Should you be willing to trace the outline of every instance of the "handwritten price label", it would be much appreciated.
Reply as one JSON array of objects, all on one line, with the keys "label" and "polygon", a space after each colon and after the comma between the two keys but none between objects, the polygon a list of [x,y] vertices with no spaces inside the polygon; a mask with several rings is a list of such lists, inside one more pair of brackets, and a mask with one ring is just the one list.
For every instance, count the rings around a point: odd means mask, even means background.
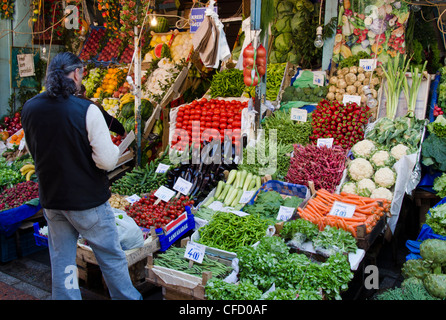
[{"label": "handwritten price label", "polygon": [[201,264],[203,260],[205,253],[205,248],[203,245],[196,243],[188,242],[185,251],[184,257],[197,263]]},{"label": "handwritten price label", "polygon": [[325,75],[321,73],[318,73],[314,72],[313,75],[313,84],[320,86],[324,86],[325,84]]},{"label": "handwritten price label", "polygon": [[255,192],[256,191],[244,191],[240,199],[239,203],[244,204],[249,202],[252,198]]},{"label": "handwritten price label", "polygon": [[131,196],[125,198],[128,202],[132,204],[140,200],[140,197],[137,195],[135,194]]},{"label": "handwritten price label", "polygon": [[157,168],[155,172],[158,173],[163,173],[167,172],[167,171],[170,167],[171,166],[161,163],[160,163]]},{"label": "handwritten price label", "polygon": [[296,108],[292,108],[291,111],[291,118],[292,120],[297,121],[306,122],[307,120],[307,110],[303,109]]},{"label": "handwritten price label", "polygon": [[318,147],[325,146],[329,148],[331,148],[333,144],[333,140],[335,140],[332,138],[319,138],[317,141],[317,145]]},{"label": "handwritten price label", "polygon": [[334,215],[336,216],[349,218],[352,217],[355,211],[356,207],[355,205],[345,203],[338,201],[334,201],[334,203],[329,213],[330,215]]},{"label": "handwritten price label", "polygon": [[343,104],[354,103],[355,103],[359,105],[361,104],[361,97],[357,95],[350,95],[344,94],[343,99]]},{"label": "handwritten price label", "polygon": [[278,213],[277,220],[285,221],[289,220],[292,216],[294,212],[295,209],[290,207],[282,206],[281,205]]},{"label": "handwritten price label", "polygon": [[154,195],[159,199],[165,202],[168,202],[175,194],[175,192],[167,187],[161,186],[155,193]]},{"label": "handwritten price label", "polygon": [[377,60],[375,59],[360,59],[359,62],[359,66],[363,68],[365,72],[366,71],[373,71],[376,67]]},{"label": "handwritten price label", "polygon": [[193,184],[192,183],[187,181],[180,177],[179,177],[174,186],[173,189],[183,194],[184,195],[188,195]]}]

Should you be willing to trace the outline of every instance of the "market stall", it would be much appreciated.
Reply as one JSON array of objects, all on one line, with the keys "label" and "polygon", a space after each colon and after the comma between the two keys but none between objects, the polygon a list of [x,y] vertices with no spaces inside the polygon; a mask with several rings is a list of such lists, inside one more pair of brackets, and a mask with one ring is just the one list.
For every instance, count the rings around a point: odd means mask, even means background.
[{"label": "market stall", "polygon": [[[446,70],[423,58],[412,40],[416,16],[410,5],[399,1],[356,3],[344,0],[337,5],[337,16],[330,21],[322,21],[327,6],[324,2],[301,0],[250,1],[250,11],[239,27],[236,40],[231,47],[220,9],[225,5],[212,0],[205,5],[193,3],[186,16],[171,14],[147,1],[133,14],[130,7],[113,14],[111,2],[105,11],[103,26],[90,25],[76,52],[85,63],[84,77],[85,95],[125,126],[125,137],[110,131],[113,142],[119,146],[122,155],[114,170],[109,172],[112,205],[130,267],[136,268],[136,280],[162,287],[164,299],[235,300],[341,300],[353,278],[363,272],[369,251],[380,236],[395,237],[401,220],[403,204],[422,188],[438,200],[446,196],[445,138]],[[408,261],[434,260],[420,275],[420,268],[407,261],[404,270],[405,279],[416,278],[428,297],[445,299],[444,277],[446,273],[444,259],[430,256],[435,250],[444,251],[445,221],[443,200],[434,207],[426,206],[420,216],[420,237],[407,245],[414,252]],[[38,197],[11,199],[7,194],[15,186],[38,183],[31,157],[27,157],[18,113],[12,119],[4,119],[2,152],[1,213],[23,208]],[[98,264],[88,243],[78,240],[78,263],[84,280],[88,278],[88,265]],[[38,245],[45,247],[45,225],[35,225],[34,233]],[[330,69],[322,70],[322,56],[329,52],[323,45],[330,38]],[[422,245],[427,238],[439,240],[433,244]]]}]

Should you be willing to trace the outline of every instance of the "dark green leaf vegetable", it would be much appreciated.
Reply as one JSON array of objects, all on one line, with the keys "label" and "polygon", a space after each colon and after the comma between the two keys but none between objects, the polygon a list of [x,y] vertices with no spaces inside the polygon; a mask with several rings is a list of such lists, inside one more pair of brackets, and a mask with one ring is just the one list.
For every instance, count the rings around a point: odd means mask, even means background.
[{"label": "dark green leaf vegetable", "polygon": [[296,219],[290,220],[285,222],[280,232],[281,237],[285,239],[289,239],[293,238],[297,234],[301,234],[305,236],[301,241],[307,241],[305,240],[311,241],[314,237],[318,235],[319,231],[318,226],[310,221],[305,219]]},{"label": "dark green leaf vegetable", "polygon": [[446,138],[441,138],[431,132],[423,142],[421,151],[422,159],[422,163],[426,166],[431,166],[433,169],[441,171],[446,171]]},{"label": "dark green leaf vegetable", "polygon": [[439,137],[443,137],[442,138],[446,137],[446,118],[442,115],[440,115],[436,117],[435,121],[432,122],[427,125],[428,130],[432,133],[433,133]]},{"label": "dark green leaf vegetable", "polygon": [[326,255],[332,255],[338,252],[343,253],[354,253],[358,249],[357,245],[356,240],[351,233],[340,228],[334,227],[327,225],[313,240],[313,244],[317,252],[320,252]]},{"label": "dark green leaf vegetable", "polygon": [[228,283],[223,280],[216,278],[212,277],[206,284],[205,289],[205,295],[208,300],[259,300],[263,292],[257,288],[253,283],[249,281],[243,280],[236,284],[232,283]]},{"label": "dark green leaf vegetable", "polygon": [[410,278],[403,281],[401,287],[399,287],[388,289],[381,293],[376,296],[374,300],[407,300],[411,301],[432,300],[438,300],[438,298],[433,297],[426,289],[423,284],[422,280],[415,278]]},{"label": "dark green leaf vegetable", "polygon": [[434,232],[434,233],[442,236],[446,236],[446,204],[440,204],[435,207],[431,208],[430,209],[428,214],[426,214],[426,224],[430,226]]}]

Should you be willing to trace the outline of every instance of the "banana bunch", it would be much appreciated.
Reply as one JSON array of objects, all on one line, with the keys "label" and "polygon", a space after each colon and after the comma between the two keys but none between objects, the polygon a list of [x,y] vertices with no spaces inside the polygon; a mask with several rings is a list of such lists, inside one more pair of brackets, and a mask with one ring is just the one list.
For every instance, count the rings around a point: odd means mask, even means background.
[{"label": "banana bunch", "polygon": [[28,181],[32,178],[31,177],[35,172],[35,168],[34,164],[26,164],[20,168],[21,175],[26,177],[26,181]]},{"label": "banana bunch", "polygon": [[124,105],[129,102],[133,102],[135,98],[135,96],[134,95],[130,93],[125,93],[120,99],[119,109],[121,109],[123,105]]}]

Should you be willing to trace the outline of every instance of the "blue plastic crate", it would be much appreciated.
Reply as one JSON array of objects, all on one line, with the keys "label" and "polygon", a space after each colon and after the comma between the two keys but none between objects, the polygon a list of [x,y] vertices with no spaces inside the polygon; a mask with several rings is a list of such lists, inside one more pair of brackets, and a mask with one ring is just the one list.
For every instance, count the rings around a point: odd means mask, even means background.
[{"label": "blue plastic crate", "polygon": [[33,225],[34,235],[37,247],[38,246],[48,247],[48,238],[40,234],[40,227],[38,222],[35,222]]},{"label": "blue plastic crate", "polygon": [[163,252],[167,250],[172,244],[178,240],[185,234],[189,231],[194,229],[195,223],[194,217],[189,206],[186,206],[186,210],[185,214],[187,218],[181,222],[177,224],[171,229],[165,232],[162,228],[157,228],[156,233],[158,236],[160,243],[160,249],[159,251]]},{"label": "blue plastic crate", "polygon": [[246,204],[253,205],[257,196],[260,192],[275,191],[281,194],[291,196],[296,196],[300,198],[305,199],[309,196],[308,188],[306,186],[295,184],[285,182],[276,180],[269,180],[264,183],[256,192],[249,202]]},{"label": "blue plastic crate", "polygon": [[[10,236],[0,235],[0,256],[1,262],[8,262],[19,258],[19,253],[17,249],[16,236]],[[24,232],[17,231],[19,239],[20,250],[21,256],[25,256],[39,251],[45,249],[45,248],[36,244],[33,230],[27,230]]]},{"label": "blue plastic crate", "polygon": [[43,209],[42,208],[39,201],[37,205],[25,204],[18,207],[5,210],[0,212],[0,234],[8,237],[14,234],[14,233],[21,225],[22,221],[36,214],[39,210]]}]

